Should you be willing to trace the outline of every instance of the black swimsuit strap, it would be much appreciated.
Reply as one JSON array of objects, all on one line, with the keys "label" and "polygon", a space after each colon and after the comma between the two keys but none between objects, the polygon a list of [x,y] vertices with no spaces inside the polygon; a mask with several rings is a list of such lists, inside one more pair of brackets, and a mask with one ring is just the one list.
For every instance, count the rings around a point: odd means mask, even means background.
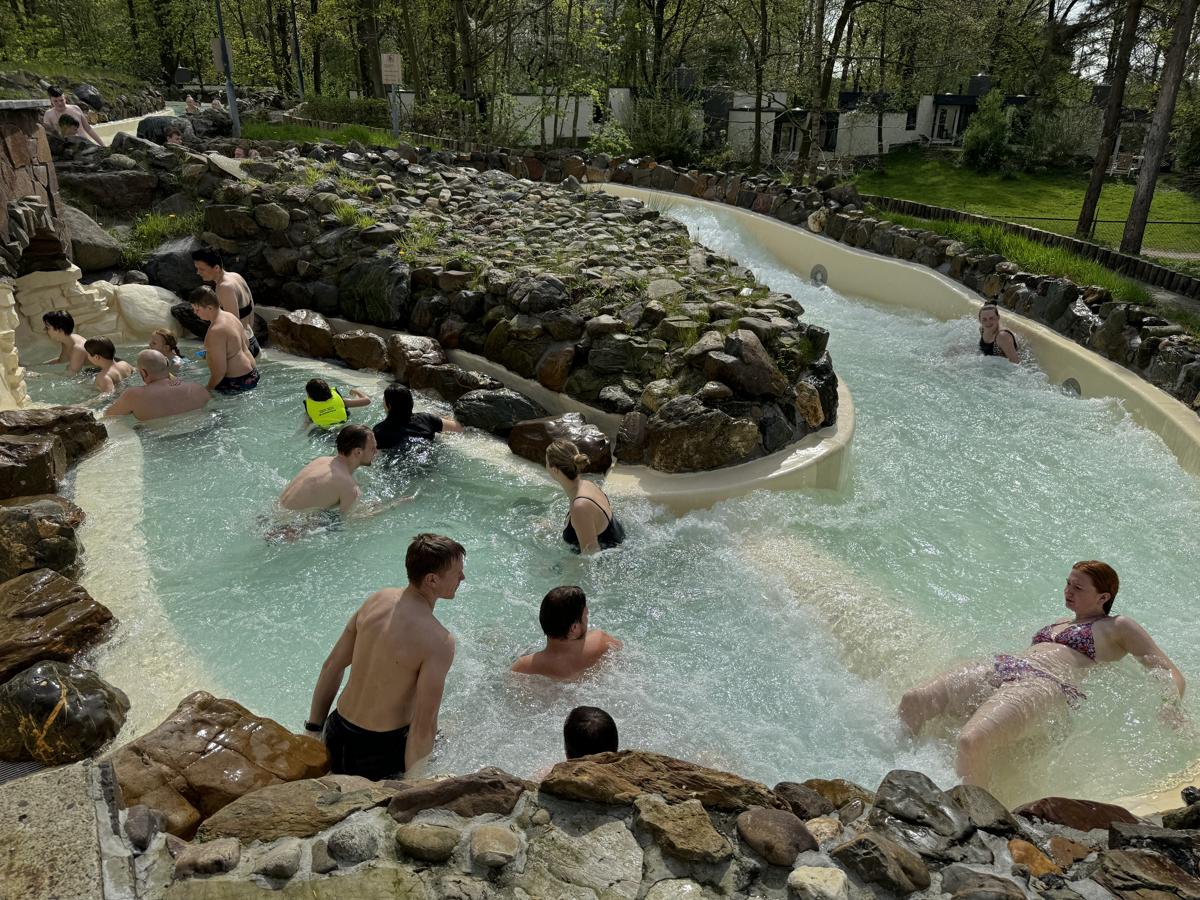
[{"label": "black swimsuit strap", "polygon": [[[607,513],[599,503],[592,498],[585,496],[578,496],[575,500],[582,499],[587,500],[591,502],[599,508],[605,516],[610,523],[612,520],[611,514]],[[574,501],[572,501],[573,506]]]}]

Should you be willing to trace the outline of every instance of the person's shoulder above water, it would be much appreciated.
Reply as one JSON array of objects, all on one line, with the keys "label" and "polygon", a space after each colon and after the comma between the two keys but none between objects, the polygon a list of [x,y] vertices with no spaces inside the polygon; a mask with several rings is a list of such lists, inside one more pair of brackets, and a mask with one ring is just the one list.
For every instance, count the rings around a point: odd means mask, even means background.
[{"label": "person's shoulder above water", "polygon": [[410,419],[406,429],[410,437],[430,439],[444,430],[443,421],[440,417],[429,413],[414,413]]}]

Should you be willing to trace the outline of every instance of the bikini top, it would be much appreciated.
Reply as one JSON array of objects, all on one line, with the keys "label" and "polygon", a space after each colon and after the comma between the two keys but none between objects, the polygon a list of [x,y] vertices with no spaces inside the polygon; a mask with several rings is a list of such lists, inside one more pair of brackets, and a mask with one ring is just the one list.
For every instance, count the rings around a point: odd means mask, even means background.
[{"label": "bikini top", "polygon": [[[1004,355],[1001,353],[997,353],[995,341],[987,342],[981,337],[979,341],[979,348],[982,354],[987,356],[1000,355]],[[1014,348],[1019,349],[1015,336],[1012,332],[1007,329],[1001,329],[997,334],[997,339],[1000,333],[1007,333],[1013,338]]]},{"label": "bikini top", "polygon": [[1056,634],[1052,632],[1056,624],[1051,624],[1044,627],[1035,634],[1032,640],[1032,644],[1045,643],[1056,643],[1070,648],[1085,655],[1095,661],[1096,653],[1093,631],[1094,622],[1069,624]]},{"label": "bikini top", "polygon": [[[606,513],[607,525],[597,536],[597,541],[600,549],[610,549],[619,545],[625,539],[625,533],[622,525],[615,518]],[[570,511],[568,510],[566,526],[562,533],[563,540],[577,549],[581,547],[575,530],[570,520]],[[603,507],[596,501],[589,497],[582,497],[598,506],[603,513]]]}]

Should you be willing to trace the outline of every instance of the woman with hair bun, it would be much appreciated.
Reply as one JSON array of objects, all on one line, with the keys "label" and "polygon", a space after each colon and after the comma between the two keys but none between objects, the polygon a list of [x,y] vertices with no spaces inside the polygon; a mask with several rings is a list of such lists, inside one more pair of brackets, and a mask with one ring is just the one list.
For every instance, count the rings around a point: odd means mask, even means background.
[{"label": "woman with hair bun", "polygon": [[546,450],[546,466],[553,480],[561,486],[571,502],[566,524],[562,534],[563,540],[585,555],[618,546],[625,538],[624,529],[613,513],[611,502],[599,487],[581,477],[581,473],[588,463],[588,458],[578,450],[576,445],[568,441],[556,440]]}]

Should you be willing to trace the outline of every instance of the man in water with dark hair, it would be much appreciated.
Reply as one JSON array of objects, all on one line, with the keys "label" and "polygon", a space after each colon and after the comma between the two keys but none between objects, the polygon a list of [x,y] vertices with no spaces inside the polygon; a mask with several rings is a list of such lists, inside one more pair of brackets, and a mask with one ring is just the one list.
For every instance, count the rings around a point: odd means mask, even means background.
[{"label": "man in water with dark hair", "polygon": [[46,336],[61,346],[60,354],[54,359],[46,361],[50,364],[67,363],[67,374],[77,374],[88,361],[88,354],[85,348],[85,339],[81,335],[74,333],[75,322],[70,312],[60,310],[51,310],[42,315]]},{"label": "man in water with dark hair", "polygon": [[370,429],[360,424],[350,424],[342,428],[336,439],[336,455],[320,457],[306,465],[280,494],[279,503],[283,509],[295,511],[338,509],[343,516],[353,511],[357,517],[371,516],[392,508],[413,498],[403,497],[365,507],[357,504],[362,492],[352,474],[360,467],[371,465],[377,452],[374,436]]},{"label": "man in water with dark hair", "polygon": [[244,393],[258,386],[259,374],[249,349],[244,331],[235,316],[221,308],[215,290],[206,286],[194,289],[189,298],[194,314],[210,324],[205,339],[205,358],[211,371],[206,388],[226,394]]},{"label": "man in water with dark hair", "polygon": [[563,726],[565,758],[570,760],[599,753],[618,751],[618,730],[615,722],[609,714],[600,708],[589,706],[582,706],[572,709]]},{"label": "man in water with dark hair", "polygon": [[453,419],[442,418],[428,413],[413,413],[413,398],[409,389],[403,385],[393,383],[384,392],[385,419],[373,427],[378,447],[383,450],[404,449],[411,439],[433,440],[437,433],[444,432],[462,433],[464,427]]},{"label": "man in water with dark hair", "polygon": [[70,115],[79,125],[89,140],[99,146],[104,146],[103,141],[91,125],[86,114],[77,105],[68,104],[62,90],[56,87],[50,87],[47,91],[51,105],[45,112],[43,116],[43,124],[47,131],[54,133],[59,133],[59,120],[65,115]]},{"label": "man in water with dark hair", "polygon": [[[403,588],[385,588],[371,595],[349,621],[323,665],[314,690],[306,732],[322,734],[330,755],[331,771],[379,780],[410,773],[432,752],[446,677],[454,658],[455,639],[433,614],[438,600],[453,599],[464,578],[465,548],[448,537],[426,533],[417,535],[408,548],[405,561],[408,584]],[[351,673],[344,691],[337,695],[347,666]],[[338,706],[330,712],[336,696]]]},{"label": "man in water with dark hair", "polygon": [[261,350],[253,331],[254,302],[252,292],[242,275],[225,270],[220,252],[210,247],[203,247],[191,253],[195,270],[201,279],[212,286],[216,293],[221,308],[238,319],[246,333],[248,347],[252,356],[257,358]]},{"label": "man in water with dark hair", "polygon": [[539,675],[558,680],[573,679],[598,662],[610,649],[619,650],[623,643],[600,629],[588,630],[588,612],[585,593],[577,586],[559,586],[544,595],[538,619],[547,640],[546,646],[543,650],[519,658],[511,668],[515,673]]}]

